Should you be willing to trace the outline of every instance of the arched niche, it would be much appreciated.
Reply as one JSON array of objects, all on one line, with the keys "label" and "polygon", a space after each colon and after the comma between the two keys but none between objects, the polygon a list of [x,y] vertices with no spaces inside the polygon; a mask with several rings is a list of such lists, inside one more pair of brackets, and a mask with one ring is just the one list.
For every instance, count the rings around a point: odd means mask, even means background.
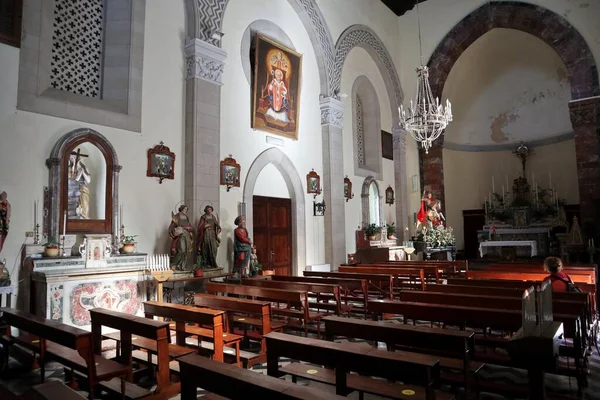
[{"label": "arched niche", "polygon": [[355,175],[363,177],[373,176],[376,179],[381,179],[382,164],[381,133],[381,122],[379,102],[375,88],[369,79],[366,76],[362,75],[356,78],[352,88],[352,104],[354,151],[354,169]]},{"label": "arched niche", "polygon": [[[363,182],[361,191],[362,211],[362,228],[364,229],[369,225],[374,223],[378,226],[382,226],[383,206],[382,208],[383,197],[376,179],[372,176],[368,176]],[[371,210],[373,206],[379,217],[374,219]],[[373,204],[372,193],[375,192],[376,200],[378,204]]]},{"label": "arched niche", "polygon": [[54,146],[46,163],[49,169],[49,213],[48,217],[49,225],[48,230],[49,238],[56,240],[65,232],[65,213],[69,214],[69,178],[73,172],[73,165],[84,159],[79,151],[79,159],[75,153],[83,146],[97,149],[104,163],[104,168],[98,171],[103,175],[96,178],[104,181],[104,193],[94,193],[95,198],[99,199],[98,204],[102,204],[102,213],[85,218],[79,214],[76,218],[72,215],[66,219],[66,234],[111,234],[116,237],[118,230],[117,222],[118,202],[118,179],[121,168],[114,147],[103,135],[89,128],[82,128],[70,132],[61,137]]}]

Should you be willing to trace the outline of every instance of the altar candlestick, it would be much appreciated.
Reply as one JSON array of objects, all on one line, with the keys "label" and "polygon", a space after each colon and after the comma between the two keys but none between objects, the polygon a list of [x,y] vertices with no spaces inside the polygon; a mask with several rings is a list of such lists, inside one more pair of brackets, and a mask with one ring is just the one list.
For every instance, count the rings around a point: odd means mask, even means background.
[{"label": "altar candlestick", "polygon": [[487,217],[487,197],[484,197],[484,202],[485,214]]},{"label": "altar candlestick", "polygon": [[508,176],[506,173],[506,190],[510,192],[508,181]]},{"label": "altar candlestick", "polygon": [[67,213],[65,210],[64,214],[63,225],[63,236],[66,236],[67,219]]},{"label": "altar candlestick", "polygon": [[34,228],[37,224],[37,200],[35,200],[34,203]]},{"label": "altar candlestick", "polygon": [[549,187],[552,187],[552,181],[551,172],[549,172]]},{"label": "altar candlestick", "polygon": [[505,194],[504,185],[502,185],[502,193],[503,205],[505,201]]},{"label": "altar candlestick", "polygon": [[492,177],[492,192],[496,193],[495,192],[495,179],[493,175]]}]

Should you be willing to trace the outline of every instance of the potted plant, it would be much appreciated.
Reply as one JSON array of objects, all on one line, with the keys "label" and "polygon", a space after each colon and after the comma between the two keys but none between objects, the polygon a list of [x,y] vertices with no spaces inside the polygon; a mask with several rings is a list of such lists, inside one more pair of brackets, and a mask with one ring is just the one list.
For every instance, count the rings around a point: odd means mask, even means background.
[{"label": "potted plant", "polygon": [[135,252],[135,249],[136,243],[134,238],[138,236],[136,235],[124,235],[122,240],[123,246],[123,253],[130,254]]},{"label": "potted plant", "polygon": [[396,239],[395,233],[396,233],[395,221],[391,225],[390,224],[386,224],[387,234],[387,238],[391,240]]},{"label": "potted plant", "polygon": [[50,237],[47,243],[43,244],[44,248],[44,252],[45,256],[50,257],[56,257],[59,255],[60,251],[60,245],[54,238]]},{"label": "potted plant", "polygon": [[380,231],[380,229],[376,224],[372,223],[367,226],[365,230],[365,236],[366,234],[368,240],[371,241],[376,240],[376,236]]},{"label": "potted plant", "polygon": [[203,269],[201,268],[198,268],[194,269],[193,273],[194,277],[202,277],[203,275]]}]

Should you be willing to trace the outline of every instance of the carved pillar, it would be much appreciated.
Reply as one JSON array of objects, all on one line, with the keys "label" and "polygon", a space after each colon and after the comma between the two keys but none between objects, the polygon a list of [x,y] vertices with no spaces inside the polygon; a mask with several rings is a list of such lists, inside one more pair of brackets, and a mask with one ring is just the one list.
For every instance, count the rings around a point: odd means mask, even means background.
[{"label": "carved pillar", "polygon": [[441,201],[442,210],[445,210],[445,191],[444,182],[443,159],[443,147],[444,137],[443,135],[432,143],[434,144],[429,150],[428,154],[425,154],[424,150],[419,149],[421,168],[421,189],[423,192],[424,186],[429,186],[434,193],[434,196]]},{"label": "carved pillar", "polygon": [[326,206],[324,233],[325,239],[325,261],[330,264],[332,269],[336,269],[342,263],[346,263],[345,220],[344,182],[343,163],[343,143],[342,139],[343,105],[339,100],[329,97],[321,100],[320,104],[321,114],[323,162],[323,194]]},{"label": "carved pillar", "polygon": [[185,43],[186,65],[186,115],[185,138],[185,176],[184,199],[189,208],[190,217],[196,227],[197,220],[203,212],[203,205],[211,204],[218,214],[220,206],[219,173],[220,145],[220,112],[221,80],[226,54],[222,49],[198,39],[187,38]]},{"label": "carved pillar", "polygon": [[409,240],[409,237],[405,237],[405,228],[409,226],[409,212],[407,176],[406,155],[406,132],[399,128],[393,130],[393,149],[394,171],[394,179],[396,191],[395,197],[397,236],[400,241]]},{"label": "carved pillar", "polygon": [[593,238],[599,243],[599,232],[597,226],[597,220],[600,216],[600,142],[599,138],[600,132],[600,96],[576,100],[569,102],[570,115],[574,132],[579,190],[581,217],[581,224],[586,235]]}]

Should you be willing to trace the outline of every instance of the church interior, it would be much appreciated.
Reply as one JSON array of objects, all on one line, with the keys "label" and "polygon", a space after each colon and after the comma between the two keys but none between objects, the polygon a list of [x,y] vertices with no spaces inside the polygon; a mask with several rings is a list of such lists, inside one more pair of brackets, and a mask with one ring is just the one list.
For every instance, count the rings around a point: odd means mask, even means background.
[{"label": "church interior", "polygon": [[600,202],[600,0],[0,0],[0,400],[152,399],[507,399],[600,399],[599,322],[597,308]]}]

